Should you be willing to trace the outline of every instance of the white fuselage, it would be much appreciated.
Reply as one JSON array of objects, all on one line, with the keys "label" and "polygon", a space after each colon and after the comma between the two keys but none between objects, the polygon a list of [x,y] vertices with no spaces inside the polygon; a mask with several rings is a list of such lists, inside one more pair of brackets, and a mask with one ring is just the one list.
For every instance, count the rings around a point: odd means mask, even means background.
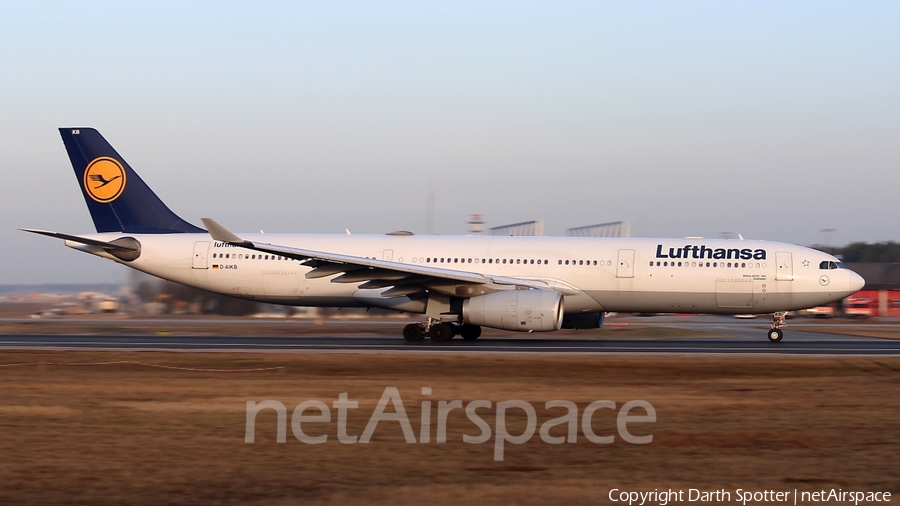
[{"label": "white fuselage", "polygon": [[[244,240],[439,268],[543,281],[564,295],[566,314],[612,311],[635,312],[760,313],[800,309],[826,304],[843,298],[862,288],[863,278],[840,265],[833,256],[808,248],[776,242],[741,240],[534,237],[241,234]],[[115,234],[85,235],[103,241],[132,236],[142,244],[140,258],[130,262],[117,259],[97,248],[69,241],[68,246],[103,257],[162,278],[222,294],[264,302],[301,306],[377,306],[378,290],[361,290],[358,283],[333,283],[334,276],[311,279],[304,277],[311,269],[300,262],[215,241],[207,234]]]}]

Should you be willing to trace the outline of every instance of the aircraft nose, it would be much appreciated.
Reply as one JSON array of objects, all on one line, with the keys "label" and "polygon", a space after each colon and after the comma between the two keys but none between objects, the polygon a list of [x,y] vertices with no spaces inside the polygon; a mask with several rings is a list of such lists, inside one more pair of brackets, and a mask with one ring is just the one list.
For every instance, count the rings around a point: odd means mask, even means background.
[{"label": "aircraft nose", "polygon": [[856,292],[860,290],[865,286],[865,279],[854,271],[850,271],[849,287],[852,292]]}]

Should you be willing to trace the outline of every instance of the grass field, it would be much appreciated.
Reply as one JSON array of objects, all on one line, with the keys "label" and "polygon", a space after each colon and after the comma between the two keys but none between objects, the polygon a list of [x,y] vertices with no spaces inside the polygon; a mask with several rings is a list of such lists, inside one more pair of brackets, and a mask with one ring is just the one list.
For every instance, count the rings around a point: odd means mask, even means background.
[{"label": "grass field", "polygon": [[[0,364],[30,364],[0,368],[0,504],[492,504],[605,504],[610,488],[645,490],[673,488],[811,490],[835,488],[900,492],[897,452],[900,447],[900,359],[745,356],[688,357],[449,355],[431,354],[72,352],[2,351]],[[656,408],[657,422],[632,426],[636,435],[653,435],[649,445],[632,445],[618,437],[609,445],[587,442],[579,425],[577,443],[551,446],[537,436],[522,445],[506,444],[503,462],[493,460],[494,440],[478,445],[462,443],[462,434],[477,435],[480,431],[459,409],[450,413],[446,444],[435,443],[436,401],[521,400],[534,404],[540,423],[564,413],[544,409],[544,402],[560,399],[574,401],[581,411],[594,400],[648,401]],[[318,399],[329,405],[344,391],[360,408],[350,411],[347,433],[360,435],[385,387],[398,387],[415,433],[419,435],[422,400],[432,400],[431,443],[406,443],[398,422],[382,422],[368,444],[343,444],[337,441],[336,409],[330,423],[303,425],[311,435],[329,434],[327,443],[312,446],[293,438],[288,420],[286,444],[276,443],[276,415],[271,409],[258,414],[255,443],[244,443],[246,401],[278,400],[290,411],[303,400]],[[598,410],[592,420],[597,435],[616,435],[616,420],[613,410]],[[511,435],[524,431],[524,411],[510,410],[507,419]],[[134,364],[76,365],[126,360],[171,367],[225,370],[220,372],[157,368]],[[493,410],[478,412],[493,427]],[[431,396],[422,395],[421,387],[432,387]],[[552,435],[565,434],[565,427],[556,427]]]}]

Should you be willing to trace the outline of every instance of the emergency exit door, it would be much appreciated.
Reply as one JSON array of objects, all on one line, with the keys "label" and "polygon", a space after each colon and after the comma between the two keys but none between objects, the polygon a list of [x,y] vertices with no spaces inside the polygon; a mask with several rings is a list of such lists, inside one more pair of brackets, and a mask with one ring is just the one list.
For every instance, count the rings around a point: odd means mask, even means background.
[{"label": "emergency exit door", "polygon": [[634,278],[634,260],[635,250],[629,249],[623,249],[618,251],[617,276],[619,278]]},{"label": "emergency exit door", "polygon": [[193,254],[192,265],[193,269],[208,269],[208,251],[210,243],[207,241],[195,242]]}]

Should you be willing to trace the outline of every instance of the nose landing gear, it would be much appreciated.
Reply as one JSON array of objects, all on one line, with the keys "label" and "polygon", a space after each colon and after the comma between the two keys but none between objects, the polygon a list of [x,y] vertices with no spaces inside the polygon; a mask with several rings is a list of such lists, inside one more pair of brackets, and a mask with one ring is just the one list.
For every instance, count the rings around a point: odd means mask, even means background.
[{"label": "nose landing gear", "polygon": [[773,313],[773,320],[768,327],[770,327],[767,335],[770,342],[780,342],[783,338],[783,331],[779,328],[785,325],[785,311],[781,311]]}]

